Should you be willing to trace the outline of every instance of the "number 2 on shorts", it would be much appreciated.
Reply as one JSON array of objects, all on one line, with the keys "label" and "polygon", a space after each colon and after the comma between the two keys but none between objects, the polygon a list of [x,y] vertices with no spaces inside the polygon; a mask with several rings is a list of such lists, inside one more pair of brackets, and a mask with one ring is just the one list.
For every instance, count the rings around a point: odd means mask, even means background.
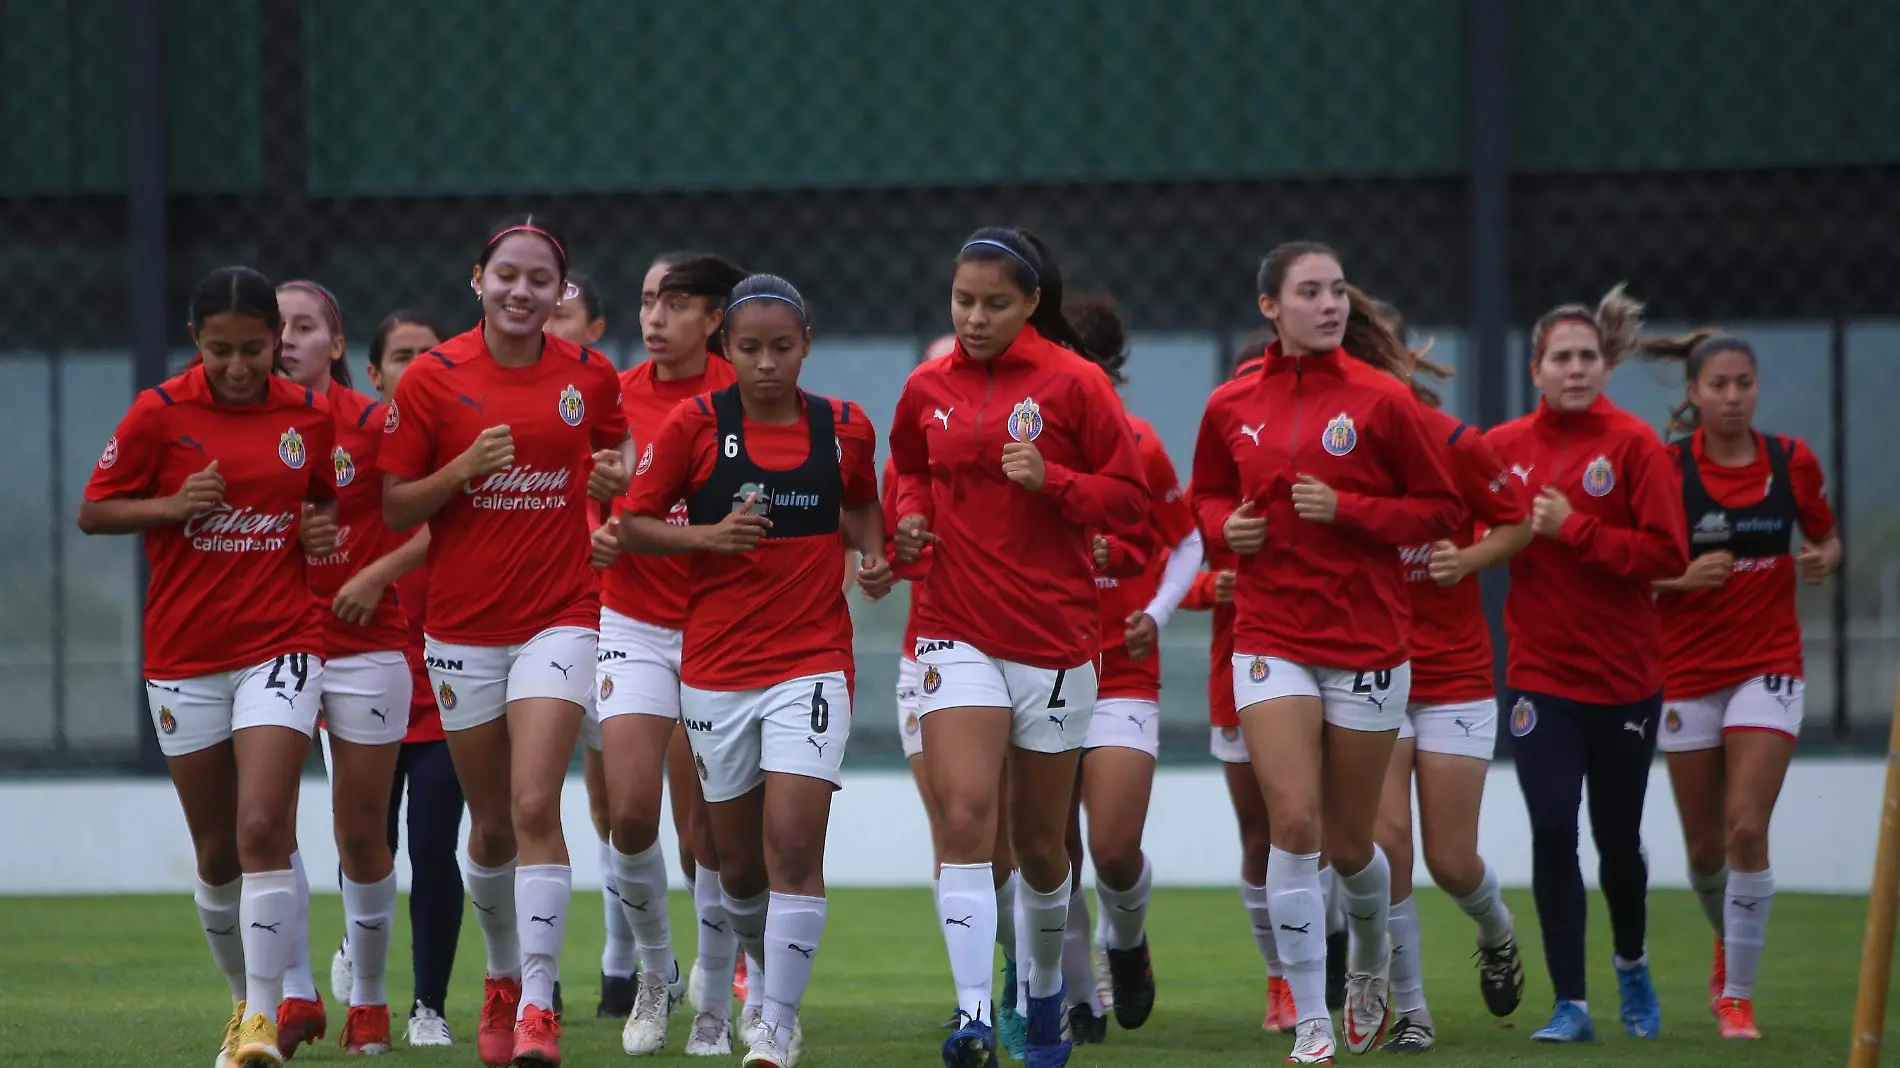
[{"label": "number 2 on shorts", "polygon": [[287,685],[280,675],[287,666],[294,677],[295,683],[293,689],[297,694],[302,692],[308,680],[308,664],[309,654],[305,653],[279,655],[273,662],[270,674],[265,684],[268,689],[283,689]]},{"label": "number 2 on shorts", "polygon": [[[1387,669],[1368,673],[1364,671],[1357,672],[1351,692],[1356,695],[1369,695],[1376,691],[1382,692],[1390,688],[1392,681],[1392,672]],[[1368,674],[1373,676],[1371,686],[1367,682]]]}]

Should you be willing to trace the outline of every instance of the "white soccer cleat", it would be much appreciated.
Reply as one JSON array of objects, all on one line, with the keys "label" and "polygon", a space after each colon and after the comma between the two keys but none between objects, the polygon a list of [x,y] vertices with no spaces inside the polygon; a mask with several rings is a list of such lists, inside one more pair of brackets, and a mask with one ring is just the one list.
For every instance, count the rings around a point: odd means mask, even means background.
[{"label": "white soccer cleat", "polygon": [[696,958],[690,969],[687,990],[687,998],[690,1003],[696,1005],[700,1004],[700,995],[703,985],[703,981],[699,964]]},{"label": "white soccer cleat", "polygon": [[665,1048],[667,1025],[672,1008],[678,1002],[669,986],[652,973],[643,973],[638,977],[634,1006],[623,1028],[622,1043],[624,1052],[631,1056],[651,1055]]},{"label": "white soccer cleat", "polygon": [[331,963],[330,976],[333,998],[336,1004],[347,1007],[352,1003],[353,987],[353,965],[347,953],[347,943],[340,944],[334,955]]},{"label": "white soccer cleat", "polygon": [[[740,1034],[741,1040],[750,1047],[756,1045],[758,1041],[764,1037],[767,1029],[763,1022],[761,1010],[747,1008],[742,1015]],[[804,1043],[801,1018],[795,1021],[790,1044],[785,1050],[794,1062],[801,1056]]]},{"label": "white soccer cleat", "polygon": [[725,1056],[731,1054],[732,1025],[729,1018],[714,1012],[703,1012],[695,1015],[690,1035],[683,1052],[688,1056]]},{"label": "white soccer cleat", "polygon": [[1384,975],[1361,973],[1348,973],[1346,987],[1346,1005],[1341,1013],[1346,1035],[1345,1045],[1350,1053],[1363,1054],[1377,1045],[1383,1036],[1390,1020],[1389,980]]},{"label": "white soccer cleat", "polygon": [[782,1044],[780,1037],[774,1029],[762,1025],[758,1030],[758,1037],[750,1043],[748,1052],[742,1061],[742,1068],[795,1068],[802,1050],[801,1029],[795,1024],[793,1040],[789,1046]]},{"label": "white soccer cleat", "polygon": [[1332,1032],[1330,1019],[1322,1018],[1307,1021],[1296,1026],[1296,1045],[1285,1061],[1290,1064],[1333,1064],[1337,1047]]},{"label": "white soccer cleat", "polygon": [[452,1035],[445,1019],[433,1010],[417,1003],[408,1022],[406,1030],[406,1043],[413,1047],[449,1047],[453,1045]]},{"label": "white soccer cleat", "polygon": [[1114,1004],[1111,973],[1107,949],[1103,941],[1093,941],[1091,947],[1091,970],[1095,978],[1096,989],[1097,1015],[1106,1016]]}]

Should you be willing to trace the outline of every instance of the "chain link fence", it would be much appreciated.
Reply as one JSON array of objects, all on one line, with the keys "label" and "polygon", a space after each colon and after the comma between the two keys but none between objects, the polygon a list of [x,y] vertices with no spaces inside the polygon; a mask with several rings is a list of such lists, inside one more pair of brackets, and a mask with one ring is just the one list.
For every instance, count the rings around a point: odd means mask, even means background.
[{"label": "chain link fence", "polygon": [[[235,261],[329,285],[357,339],[393,307],[431,307],[452,330],[472,324],[467,274],[488,221],[527,208],[552,220],[605,295],[608,351],[625,365],[639,360],[637,284],[655,252],[700,247],[793,279],[813,301],[818,339],[809,384],[861,402],[882,427],[922,346],[945,330],[948,260],[977,225],[1025,224],[1050,239],[1074,288],[1113,292],[1133,321],[1128,405],[1154,423],[1185,473],[1201,405],[1237,340],[1254,327],[1253,268],[1276,241],[1313,236],[1341,249],[1350,277],[1396,304],[1461,374],[1448,400],[1473,422],[1514,417],[1529,404],[1521,331],[1548,305],[1593,297],[1626,278],[1661,326],[1721,323],[1748,334],[1763,353],[1761,426],[1806,437],[1825,465],[1849,548],[1843,578],[1804,597],[1813,738],[1856,743],[1879,738],[1900,643],[1900,436],[1885,418],[1900,389],[1900,102],[1884,73],[1900,65],[1900,11],[1851,1],[1696,0],[1659,6],[1638,0],[1398,0],[936,5],[928,0],[830,0],[805,4],[378,0],[0,0],[0,271],[0,444],[14,457],[0,481],[0,767],[136,767],[146,733],[138,680],[139,550],[131,539],[83,539],[71,519],[92,461],[134,392],[189,355],[181,309],[202,272]],[[852,759],[896,758],[891,692],[902,600],[859,611],[860,709]],[[1183,613],[1164,638],[1169,742],[1183,760],[1201,751],[1207,621]],[[1661,425],[1680,384],[1638,367],[1615,376],[1613,397]]]}]

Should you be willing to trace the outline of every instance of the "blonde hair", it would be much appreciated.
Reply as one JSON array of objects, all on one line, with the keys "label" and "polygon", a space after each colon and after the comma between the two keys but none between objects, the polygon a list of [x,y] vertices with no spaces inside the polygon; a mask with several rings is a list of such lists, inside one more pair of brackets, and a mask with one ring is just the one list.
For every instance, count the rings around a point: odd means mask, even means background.
[{"label": "blonde hair", "polygon": [[1394,306],[1371,297],[1356,286],[1348,284],[1349,313],[1342,345],[1348,354],[1404,382],[1420,400],[1434,407],[1441,407],[1441,399],[1436,391],[1418,382],[1416,376],[1420,372],[1443,381],[1449,380],[1453,373],[1450,368],[1425,358],[1433,344],[1430,340],[1419,350],[1409,350],[1403,340],[1404,326],[1402,317]]},{"label": "blonde hair", "polygon": [[1581,304],[1563,304],[1545,313],[1534,325],[1532,335],[1532,363],[1541,360],[1549,332],[1563,322],[1587,323],[1596,331],[1602,356],[1607,367],[1614,369],[1625,357],[1639,349],[1645,304],[1626,293],[1626,283],[1620,281],[1598,303],[1594,311]]}]

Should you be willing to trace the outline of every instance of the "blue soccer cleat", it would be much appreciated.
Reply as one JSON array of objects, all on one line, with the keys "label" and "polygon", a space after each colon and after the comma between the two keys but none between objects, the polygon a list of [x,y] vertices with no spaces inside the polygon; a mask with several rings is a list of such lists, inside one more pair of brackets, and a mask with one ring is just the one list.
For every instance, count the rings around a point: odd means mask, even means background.
[{"label": "blue soccer cleat", "polygon": [[960,1027],[945,1040],[941,1048],[943,1064],[947,1068],[988,1068],[993,1064],[996,1044],[995,1036],[990,1026],[959,1011]]},{"label": "blue soccer cleat", "polygon": [[1003,995],[996,1012],[998,1039],[1011,1057],[1018,1061],[1024,1060],[1026,1055],[1026,1019],[1017,1007],[1019,997],[1017,968],[1014,960],[1005,956]]},{"label": "blue soccer cleat", "polygon": [[1586,1010],[1575,1002],[1568,1000],[1558,1000],[1556,1004],[1550,1022],[1531,1036],[1532,1041],[1564,1044],[1590,1042],[1595,1040],[1594,1025]]},{"label": "blue soccer cleat", "polygon": [[1646,962],[1626,967],[1618,963],[1615,968],[1621,998],[1620,1017],[1627,1033],[1635,1038],[1652,1038],[1660,1033],[1660,1007]]},{"label": "blue soccer cleat", "polygon": [[1066,982],[1055,994],[1045,997],[1029,996],[1028,1001],[1025,1065],[1029,1068],[1062,1068],[1067,1065],[1073,1047],[1068,1026],[1068,1016],[1064,1009],[1066,998]]}]

